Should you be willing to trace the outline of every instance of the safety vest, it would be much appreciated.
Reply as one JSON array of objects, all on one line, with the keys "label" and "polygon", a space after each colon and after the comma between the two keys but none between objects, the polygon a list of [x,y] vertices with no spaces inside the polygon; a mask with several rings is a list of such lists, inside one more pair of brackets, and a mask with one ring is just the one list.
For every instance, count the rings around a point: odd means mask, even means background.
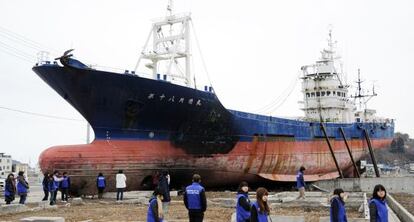
[{"label": "safety vest", "polygon": [[25,185],[18,180],[17,186],[17,190],[18,194],[25,194],[27,193],[27,189]]},{"label": "safety vest", "polygon": [[[153,211],[152,212],[152,207],[156,205],[157,205],[157,199],[154,197],[153,196],[150,200],[150,203],[148,207],[147,216],[147,222],[156,222],[155,218],[156,218]],[[163,219],[160,218],[159,222],[163,222]],[[161,207],[163,206],[159,206],[157,207]]]},{"label": "safety vest", "polygon": [[334,221],[333,217],[332,206],[330,209],[330,221],[333,222],[347,222],[346,212],[345,207],[343,203],[339,198],[340,197],[334,197],[332,200],[332,202],[336,201],[338,204],[338,221]]},{"label": "safety vest", "polygon": [[376,199],[372,199],[371,198],[370,203],[374,203],[376,206],[377,211],[376,214],[376,222],[388,222],[388,213],[387,204],[385,200],[384,201]]},{"label": "safety vest", "polygon": [[199,183],[193,182],[192,185],[186,187],[186,192],[188,204],[188,209],[193,210],[198,210],[202,209],[201,202],[201,198],[200,194],[204,189]]},{"label": "safety vest", "polygon": [[260,212],[260,208],[257,202],[254,202],[252,207],[255,207],[257,212],[257,221],[260,222],[268,222],[268,214],[265,212]]},{"label": "safety vest", "polygon": [[49,180],[48,187],[50,192],[51,191],[56,191],[58,186],[56,184],[54,180]]},{"label": "safety vest", "polygon": [[61,188],[69,188],[69,177],[65,176],[64,176],[62,181],[61,182]]},{"label": "safety vest", "polygon": [[5,191],[4,196],[14,196],[13,189],[14,191],[13,185],[9,183],[6,182],[5,187]]},{"label": "safety vest", "polygon": [[101,176],[100,175],[97,179],[97,184],[98,188],[105,188],[105,177]]},{"label": "safety vest", "polygon": [[298,172],[296,178],[297,183],[297,187],[298,189],[304,187],[305,185],[304,181],[303,172],[299,171]]},{"label": "safety vest", "polygon": [[238,194],[237,196],[236,213],[236,221],[239,222],[245,222],[245,221],[250,219],[250,211],[246,211],[239,203],[241,197],[247,198],[246,199],[247,201],[250,205],[250,202],[247,194]]}]

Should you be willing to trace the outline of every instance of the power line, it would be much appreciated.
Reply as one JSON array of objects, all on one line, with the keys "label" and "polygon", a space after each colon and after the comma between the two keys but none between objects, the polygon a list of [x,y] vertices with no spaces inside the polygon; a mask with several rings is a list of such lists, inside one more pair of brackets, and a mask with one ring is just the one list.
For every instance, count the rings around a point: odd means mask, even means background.
[{"label": "power line", "polygon": [[57,116],[45,114],[38,113],[26,111],[12,108],[1,106],[0,105],[0,109],[6,110],[14,112],[22,113],[24,114],[36,116],[41,117],[57,119],[64,120],[72,121],[76,121],[83,122],[83,120],[71,118]]}]

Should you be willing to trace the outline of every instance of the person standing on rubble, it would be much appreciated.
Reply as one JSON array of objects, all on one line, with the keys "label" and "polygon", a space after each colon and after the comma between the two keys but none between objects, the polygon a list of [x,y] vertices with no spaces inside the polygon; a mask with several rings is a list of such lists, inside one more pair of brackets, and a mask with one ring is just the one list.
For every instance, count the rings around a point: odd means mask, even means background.
[{"label": "person standing on rubble", "polygon": [[96,182],[97,187],[98,191],[98,199],[102,199],[104,190],[106,186],[106,180],[102,173],[100,172],[98,175]]},{"label": "person standing on rubble", "polygon": [[149,201],[149,204],[147,214],[147,222],[163,222],[164,217],[163,206],[162,202],[163,198],[162,192],[160,191],[158,187],[157,186],[154,190],[153,194]]},{"label": "person standing on rubble", "polygon": [[251,205],[248,194],[248,183],[244,181],[240,183],[238,190],[236,204],[236,222],[249,222],[250,220],[250,215]]},{"label": "person standing on rubble", "polygon": [[305,199],[305,187],[306,185],[304,179],[304,171],[306,170],[304,166],[301,166],[297,174],[296,179],[297,184],[296,188],[297,188],[299,192],[299,197],[298,195],[297,199]]},{"label": "person standing on rubble", "polygon": [[116,181],[117,197],[117,201],[122,201],[123,199],[123,193],[126,187],[126,181],[127,179],[124,173],[123,174],[123,170],[119,170],[117,174],[116,175]]},{"label": "person standing on rubble", "polygon": [[267,201],[268,199],[268,192],[265,188],[261,187],[257,189],[256,193],[256,197],[257,201],[253,203],[250,212],[251,213],[250,222],[268,222],[269,220],[270,209]]},{"label": "person standing on rubble", "polygon": [[164,212],[164,216],[166,216],[168,212],[168,207],[171,200],[169,186],[170,182],[170,178],[169,174],[167,170],[163,170],[160,175],[158,184],[159,192],[163,195],[163,199],[162,202],[163,206],[162,207]]},{"label": "person standing on rubble", "polygon": [[185,206],[188,210],[189,220],[191,222],[202,222],[204,217],[204,212],[206,211],[207,207],[207,202],[204,187],[200,185],[201,181],[201,176],[197,174],[193,174],[192,184],[186,187],[184,195],[184,202]]},{"label": "person standing on rubble", "polygon": [[15,198],[16,189],[16,185],[15,181],[14,174],[10,173],[5,181],[5,187],[4,191],[5,201],[7,205],[11,203]]},{"label": "person standing on rubble", "polygon": [[24,172],[23,171],[19,171],[17,179],[17,192],[20,197],[19,204],[25,204],[29,187],[29,185],[24,176]]},{"label": "person standing on rubble", "polygon": [[370,218],[370,222],[388,222],[388,208],[386,200],[386,191],[384,186],[380,184],[379,184],[374,187],[372,198],[369,203]]},{"label": "person standing on rubble", "polygon": [[64,172],[63,175],[62,180],[60,184],[61,192],[61,196],[62,202],[67,202],[68,200],[68,195],[71,183],[70,182],[70,178],[71,177],[67,176],[67,172]]}]

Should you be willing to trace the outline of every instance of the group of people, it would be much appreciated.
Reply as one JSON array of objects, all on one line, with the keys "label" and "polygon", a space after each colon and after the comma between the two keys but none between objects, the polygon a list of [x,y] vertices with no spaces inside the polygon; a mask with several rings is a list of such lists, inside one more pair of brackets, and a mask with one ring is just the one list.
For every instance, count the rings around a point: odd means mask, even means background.
[{"label": "group of people", "polygon": [[24,171],[19,171],[18,174],[17,178],[15,178],[14,174],[10,173],[5,181],[5,189],[4,193],[5,199],[6,204],[10,204],[14,201],[16,193],[20,197],[19,204],[25,204],[27,196],[27,194],[29,190],[29,185],[24,175]]},{"label": "group of people", "polygon": [[[388,222],[388,209],[386,199],[387,193],[386,195],[386,190],[384,186],[379,184],[374,187],[372,197],[369,202],[369,206],[370,220],[372,222]],[[339,188],[334,190],[334,195],[331,199],[330,218],[330,222],[347,222],[346,210],[345,209],[345,203],[347,198],[347,194],[341,189]]]},{"label": "group of people", "polygon": [[71,185],[70,178],[67,174],[68,173],[64,171],[62,175],[59,171],[54,171],[53,174],[46,172],[43,179],[42,184],[44,195],[42,201],[47,201],[49,198],[50,204],[50,205],[54,205],[56,204],[56,200],[57,194],[60,189],[61,192],[61,198],[63,202],[67,202],[68,201],[68,197],[70,186]]}]

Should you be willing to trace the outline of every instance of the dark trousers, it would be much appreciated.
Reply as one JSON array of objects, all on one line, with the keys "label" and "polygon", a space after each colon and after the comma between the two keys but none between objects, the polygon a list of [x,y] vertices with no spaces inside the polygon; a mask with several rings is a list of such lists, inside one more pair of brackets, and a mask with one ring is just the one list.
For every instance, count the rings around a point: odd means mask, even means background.
[{"label": "dark trousers", "polygon": [[62,201],[68,201],[68,188],[61,188],[61,197]]},{"label": "dark trousers", "polygon": [[5,200],[6,204],[10,204],[14,199],[14,193],[13,195],[5,196]]},{"label": "dark trousers", "polygon": [[54,205],[56,202],[57,190],[53,190],[55,191],[50,191],[50,205]]},{"label": "dark trousers", "polygon": [[188,213],[189,217],[189,221],[192,222],[201,222],[203,221],[204,213],[205,212],[190,212]]},{"label": "dark trousers", "polygon": [[105,188],[99,188],[98,186],[98,199],[102,199],[103,193],[103,192]]},{"label": "dark trousers", "polygon": [[27,194],[21,194],[19,195],[20,197],[19,204],[25,204],[26,198],[27,198]]},{"label": "dark trousers", "polygon": [[44,197],[43,197],[42,201],[44,201],[48,200],[49,195],[49,191],[45,189],[43,189],[44,193]]},{"label": "dark trousers", "polygon": [[123,193],[125,188],[117,188],[117,200],[123,200]]}]

